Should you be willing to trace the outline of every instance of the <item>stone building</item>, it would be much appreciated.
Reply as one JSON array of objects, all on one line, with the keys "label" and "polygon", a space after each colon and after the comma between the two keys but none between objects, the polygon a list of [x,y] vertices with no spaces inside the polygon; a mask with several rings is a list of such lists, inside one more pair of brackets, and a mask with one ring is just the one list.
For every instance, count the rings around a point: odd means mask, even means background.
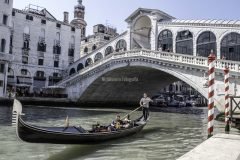
[{"label": "stone building", "polygon": [[8,70],[9,62],[12,61],[12,57],[9,53],[13,52],[12,51],[12,47],[11,49],[12,43],[11,44],[12,40],[11,37],[12,33],[12,7],[13,3],[12,0],[1,0],[0,3],[0,97],[4,96],[6,94],[7,82],[7,74]]},{"label": "stone building", "polygon": [[[101,46],[105,44],[109,41],[118,36],[120,34],[118,34],[116,29],[112,27],[106,26],[102,24],[98,24],[98,25],[93,26],[93,35],[88,36],[82,39],[81,44],[81,56],[87,55],[88,54],[92,52]],[[108,51],[111,52],[113,52],[113,50]]]},{"label": "stone building", "polygon": [[23,10],[12,8],[13,4],[13,0],[0,0],[0,38],[1,42],[0,46],[1,48],[0,52],[1,56],[0,61],[0,96],[7,96],[7,90],[16,90],[20,92],[29,94],[34,92],[38,93],[42,91],[42,88],[54,85],[62,79],[62,73],[65,68],[80,58],[81,29],[77,23],[69,23],[68,13],[64,12],[63,21],[57,20],[47,9],[38,6],[30,5]]}]

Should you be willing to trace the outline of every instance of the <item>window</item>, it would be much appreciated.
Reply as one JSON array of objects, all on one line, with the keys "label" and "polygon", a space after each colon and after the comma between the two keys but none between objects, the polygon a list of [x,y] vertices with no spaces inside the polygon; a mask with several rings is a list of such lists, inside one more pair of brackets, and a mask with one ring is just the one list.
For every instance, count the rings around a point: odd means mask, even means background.
[{"label": "window", "polygon": [[59,54],[57,55],[61,54],[61,46],[55,45],[57,46],[53,46],[53,54]]},{"label": "window", "polygon": [[71,30],[73,32],[75,32],[75,27],[72,27]]},{"label": "window", "polygon": [[84,49],[84,53],[88,53],[88,47],[85,47]]},{"label": "window", "polygon": [[126,41],[122,39],[123,40],[119,40],[116,45],[116,52],[122,51],[120,50],[126,51],[127,47],[127,45]]},{"label": "window", "polygon": [[57,68],[59,67],[59,61],[54,61],[54,67]]},{"label": "window", "polygon": [[29,41],[28,40],[24,40],[23,45],[23,49],[29,50]]},{"label": "window", "polygon": [[4,71],[5,65],[4,64],[0,64],[0,73],[4,73]]},{"label": "window", "polygon": [[73,48],[69,48],[68,55],[68,56],[73,57],[74,57],[74,49]]},{"label": "window", "polygon": [[7,25],[8,17],[7,15],[3,15],[3,22],[1,22],[5,25]]},{"label": "window", "polygon": [[61,24],[57,23],[56,26],[57,28],[61,28]]},{"label": "window", "polygon": [[164,31],[160,32],[158,39],[158,50],[172,52],[173,50],[173,39],[172,32],[169,30],[162,30]]},{"label": "window", "polygon": [[59,77],[59,74],[57,73],[53,73],[53,77]]},{"label": "window", "polygon": [[107,56],[114,52],[113,49],[113,47],[112,46],[108,46],[105,51],[105,56]]},{"label": "window", "polygon": [[36,73],[36,77],[43,78],[44,76],[44,72],[42,71],[37,71]]},{"label": "window", "polygon": [[221,42],[221,58],[223,58],[223,57],[227,60],[229,60],[240,61],[240,34],[238,33],[237,33],[234,32],[230,33],[224,36]]},{"label": "window", "polygon": [[28,57],[26,56],[22,56],[22,63],[24,64],[28,64]]},{"label": "window", "polygon": [[216,45],[217,47],[216,40],[216,36],[214,35],[215,34],[209,31],[208,31],[201,33],[198,38],[197,41],[197,56],[208,57],[211,52],[211,50],[213,50],[215,54],[216,52]]},{"label": "window", "polygon": [[42,24],[46,24],[46,20],[43,20],[42,18],[41,23]]},{"label": "window", "polygon": [[38,59],[38,65],[43,66],[44,62],[44,60],[42,59]]},{"label": "window", "polygon": [[96,62],[102,59],[103,57],[102,52],[101,54],[100,52],[96,54],[94,58],[94,62]]},{"label": "window", "polygon": [[193,55],[193,36],[191,32],[187,30],[179,32],[178,32],[176,40],[176,52],[182,54]]},{"label": "window", "polygon": [[1,39],[1,41],[0,52],[5,52],[6,42],[6,40],[5,39]]},{"label": "window", "polygon": [[33,21],[33,16],[27,15],[26,14],[26,19],[32,21]]},{"label": "window", "polygon": [[110,37],[108,37],[104,36],[104,40],[110,40]]},{"label": "window", "polygon": [[37,44],[39,45],[38,46],[37,51],[44,52],[46,52],[46,44],[41,42]]},{"label": "window", "polygon": [[26,69],[22,69],[21,72],[21,74],[26,76],[28,72]]},{"label": "window", "polygon": [[12,16],[15,16],[16,12],[14,10],[12,13]]},{"label": "window", "polygon": [[92,52],[93,51],[97,49],[97,46],[94,44],[92,48]]},{"label": "window", "polygon": [[5,3],[9,4],[9,0],[5,0]]}]

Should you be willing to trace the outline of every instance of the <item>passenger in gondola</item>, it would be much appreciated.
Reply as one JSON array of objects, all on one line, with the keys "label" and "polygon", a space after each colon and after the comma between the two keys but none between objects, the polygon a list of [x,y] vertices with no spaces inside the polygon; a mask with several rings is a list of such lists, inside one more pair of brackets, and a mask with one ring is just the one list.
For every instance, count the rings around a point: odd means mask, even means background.
[{"label": "passenger in gondola", "polygon": [[121,128],[123,124],[123,122],[120,117],[120,115],[117,115],[115,121],[114,121],[109,125],[108,130],[109,132],[113,131],[117,131],[116,130]]},{"label": "passenger in gondola", "polygon": [[123,128],[129,128],[131,125],[130,115],[128,113],[127,117],[123,120]]}]

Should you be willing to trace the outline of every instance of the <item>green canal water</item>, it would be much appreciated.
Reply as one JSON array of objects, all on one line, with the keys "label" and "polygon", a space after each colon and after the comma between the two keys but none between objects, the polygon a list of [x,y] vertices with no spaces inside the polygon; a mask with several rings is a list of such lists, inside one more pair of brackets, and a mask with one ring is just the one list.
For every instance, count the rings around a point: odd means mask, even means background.
[{"label": "green canal water", "polygon": [[[150,115],[151,117],[149,122],[142,132],[136,135],[129,137],[95,145],[64,145],[42,144],[30,144],[17,140],[15,133],[15,128],[11,127],[11,107],[0,107],[0,160],[119,160],[174,160],[192,149],[202,142],[207,138],[207,108],[169,108],[153,109]],[[80,125],[86,128],[90,128],[92,123],[100,122],[102,125],[112,121],[118,113],[123,116],[131,110],[119,109],[94,108],[89,109],[83,108],[65,108],[35,107],[27,106],[29,107],[24,107],[23,112],[27,115],[23,117],[28,123],[44,126],[63,126],[67,114],[70,118],[70,125]],[[224,133],[224,123],[215,121],[214,133]],[[233,134],[240,134],[239,130],[231,129]],[[138,111],[132,118],[139,116],[142,112]]]}]

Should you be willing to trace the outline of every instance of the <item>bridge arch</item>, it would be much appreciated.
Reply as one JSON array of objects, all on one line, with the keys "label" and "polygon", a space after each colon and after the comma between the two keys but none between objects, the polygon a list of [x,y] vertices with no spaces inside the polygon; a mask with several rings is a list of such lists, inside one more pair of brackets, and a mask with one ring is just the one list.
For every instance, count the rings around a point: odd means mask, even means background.
[{"label": "bridge arch", "polygon": [[105,50],[105,56],[107,56],[113,53],[114,51],[113,47],[112,46],[108,46]]},{"label": "bridge arch", "polygon": [[76,73],[76,72],[75,68],[71,68],[71,69],[69,73],[70,76]]},{"label": "bridge arch", "polygon": [[85,62],[85,67],[89,66],[89,65],[93,64],[93,62],[92,58],[88,58]]},{"label": "bridge arch", "polygon": [[133,49],[140,48],[151,49],[151,38],[152,26],[152,22],[151,18],[147,15],[142,14],[137,17],[133,23],[131,34],[131,48]]},{"label": "bridge arch", "polygon": [[124,39],[120,39],[116,44],[116,45],[115,49],[116,47],[116,52],[122,51],[126,51],[127,49],[127,43]]},{"label": "bridge arch", "polygon": [[77,72],[78,72],[84,68],[84,65],[81,63],[79,63],[77,67]]},{"label": "bridge arch", "polygon": [[189,30],[182,30],[177,33],[176,40],[176,53],[191,55],[193,55],[193,33]]},{"label": "bridge arch", "polygon": [[94,63],[102,59],[103,57],[102,53],[100,52],[99,52],[95,55],[94,59]]},{"label": "bridge arch", "polygon": [[240,61],[240,34],[236,32],[231,32],[227,34],[222,38],[221,43],[221,55],[220,53],[221,58],[229,60]]},{"label": "bridge arch", "polygon": [[[203,76],[203,72],[201,71],[196,72],[195,70],[191,71],[187,70],[184,72],[179,68],[172,68],[157,61],[145,59],[136,59],[122,60],[118,60],[114,62],[107,64],[97,71],[93,71],[94,74],[90,73],[88,75],[89,77],[84,80],[82,79],[80,84],[76,81],[70,85],[74,88],[80,88],[80,92],[78,97],[75,97],[81,101],[93,101],[96,96],[102,97],[99,100],[110,99],[112,94],[107,89],[115,88],[119,90],[119,93],[124,90],[125,90],[124,94],[135,94],[135,97],[131,95],[134,100],[138,100],[139,96],[144,92],[144,89],[152,95],[153,92],[150,92],[149,87],[155,92],[160,90],[162,86],[160,85],[165,85],[164,87],[176,81],[181,80],[185,82],[191,86],[198,91],[202,95],[207,98],[207,90],[203,88],[203,78],[198,78]],[[125,83],[123,78],[133,78],[136,77],[140,77],[137,82],[129,83]],[[110,78],[115,78],[120,78],[121,84],[117,82],[114,83],[115,80],[107,79]],[[154,81],[150,83],[145,83],[145,80],[149,81],[149,79]],[[137,91],[137,93],[132,93],[133,89]],[[143,77],[148,79],[140,79]],[[112,86],[108,86],[109,82]],[[94,92],[94,96],[90,95]],[[128,100],[128,97],[124,97],[124,98]],[[116,95],[121,97],[123,95]],[[136,85],[133,87],[131,85]],[[188,73],[191,72],[191,74]],[[71,93],[71,91],[68,92]],[[115,93],[118,94],[118,92]]]},{"label": "bridge arch", "polygon": [[216,35],[211,31],[203,31],[205,32],[201,32],[197,38],[197,43],[196,41],[197,49],[197,56],[208,57],[211,52],[212,49],[214,53],[217,53],[217,46]]},{"label": "bridge arch", "polygon": [[167,51],[172,52],[173,50],[173,34],[170,30],[166,29],[165,29],[161,31],[158,36],[158,50]]}]

